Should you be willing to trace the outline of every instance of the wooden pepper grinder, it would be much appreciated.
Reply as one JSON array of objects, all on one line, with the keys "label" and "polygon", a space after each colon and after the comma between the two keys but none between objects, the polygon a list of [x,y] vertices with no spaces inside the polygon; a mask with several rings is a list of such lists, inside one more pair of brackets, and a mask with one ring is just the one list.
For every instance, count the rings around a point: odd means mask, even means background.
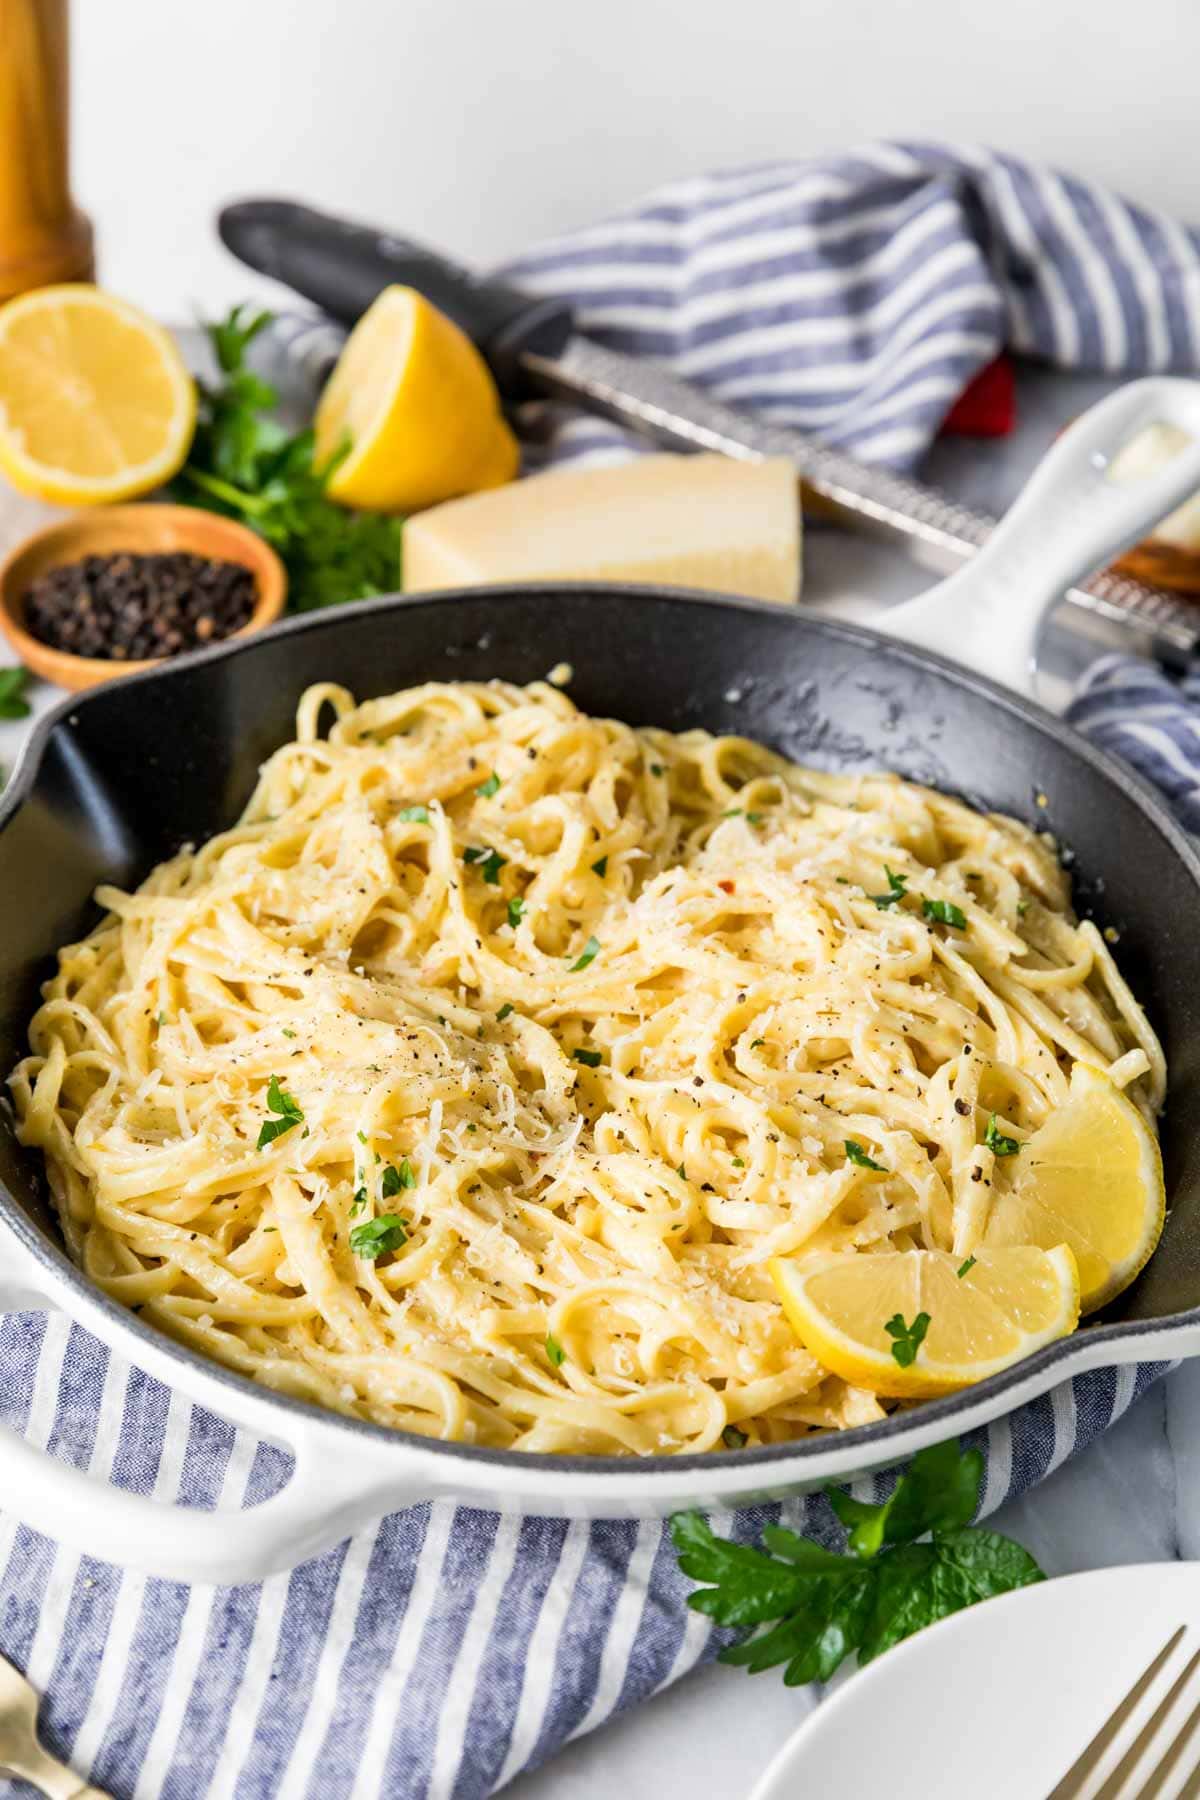
[{"label": "wooden pepper grinder", "polygon": [[93,275],[91,224],[72,202],[69,179],[68,0],[0,0],[0,300],[34,287],[62,281],[90,280]]}]

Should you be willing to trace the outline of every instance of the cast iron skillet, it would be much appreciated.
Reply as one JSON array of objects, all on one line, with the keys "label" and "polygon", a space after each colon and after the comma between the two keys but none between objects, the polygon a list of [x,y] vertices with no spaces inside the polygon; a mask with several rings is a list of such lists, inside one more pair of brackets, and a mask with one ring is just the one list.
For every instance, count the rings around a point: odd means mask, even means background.
[{"label": "cast iron skillet", "polygon": [[20,1150],[8,1110],[0,1112],[0,1305],[60,1305],[131,1360],[296,1454],[294,1480],[264,1505],[239,1515],[198,1515],[108,1488],[0,1431],[0,1488],[15,1513],[94,1553],[182,1579],[247,1580],[334,1543],[358,1522],[411,1499],[446,1492],[475,1503],[607,1516],[749,1500],[879,1468],[934,1440],[997,1416],[1086,1367],[1200,1351],[1200,859],[1147,787],[1040,709],[931,654],[792,610],[659,589],[573,585],[481,590],[364,603],[296,620],[270,633],[69,699],[37,728],[0,812],[0,1062],[16,1063],[55,949],[86,931],[98,916],[91,894],[101,879],[132,887],[162,858],[229,825],[250,795],[261,760],[292,735],[297,697],[312,681],[338,681],[363,699],[428,679],[533,681],[563,661],[575,670],[568,692],[585,711],[678,730],[696,726],[759,738],[794,760],[846,771],[884,766],[1053,832],[1070,853],[1078,908],[1120,931],[1120,964],[1164,1040],[1171,1078],[1162,1138],[1171,1213],[1161,1246],[1140,1278],[1101,1320],[969,1392],[842,1434],[729,1455],[641,1459],[538,1457],[436,1443],[345,1419],[260,1388],[177,1345],[101,1294],[66,1260],[38,1158]]}]

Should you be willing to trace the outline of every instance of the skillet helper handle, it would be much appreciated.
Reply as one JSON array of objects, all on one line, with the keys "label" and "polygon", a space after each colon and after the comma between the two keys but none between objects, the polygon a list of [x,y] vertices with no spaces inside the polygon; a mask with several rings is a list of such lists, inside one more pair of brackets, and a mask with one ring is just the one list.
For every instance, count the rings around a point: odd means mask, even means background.
[{"label": "skillet helper handle", "polygon": [[[1148,533],[1165,516],[1200,488],[1200,381],[1153,376],[1127,384],[1089,409],[1062,433],[986,543],[969,563],[933,590],[874,619],[876,629],[954,661],[1022,693],[1031,692],[1037,640],[1045,613],[1063,594]],[[1119,482],[1111,478],[1112,460],[1131,439],[1153,423],[1174,426],[1186,440],[1171,460],[1145,477]]]},{"label": "skillet helper handle", "polygon": [[[331,1431],[317,1418],[291,1415],[281,1444],[280,1414],[266,1395],[232,1386],[215,1371],[189,1383],[189,1392],[210,1410],[291,1453],[295,1464],[286,1485],[267,1499],[243,1509],[235,1493],[230,1506],[209,1512],[121,1489],[54,1456],[37,1439],[36,1424],[28,1436],[0,1425],[0,1510],[81,1553],[166,1580],[223,1585],[256,1582],[328,1550],[383,1514],[430,1498],[436,1486],[417,1473],[420,1451],[412,1451],[409,1477],[391,1456],[394,1473],[383,1475],[368,1443],[359,1457],[344,1431]],[[5,1232],[0,1238],[0,1312],[57,1310],[53,1278]],[[174,1374],[170,1359],[139,1341],[118,1350],[168,1384]]]},{"label": "skillet helper handle", "polygon": [[446,314],[483,350],[503,390],[514,396],[522,390],[517,358],[525,350],[556,356],[571,335],[571,311],[563,301],[534,297],[498,281],[482,279],[452,260],[409,239],[336,218],[299,204],[275,199],[251,199],[226,205],[218,216],[218,231],[225,246],[244,263],[292,288],[341,323],[352,326],[383,289],[396,283],[414,288]]}]

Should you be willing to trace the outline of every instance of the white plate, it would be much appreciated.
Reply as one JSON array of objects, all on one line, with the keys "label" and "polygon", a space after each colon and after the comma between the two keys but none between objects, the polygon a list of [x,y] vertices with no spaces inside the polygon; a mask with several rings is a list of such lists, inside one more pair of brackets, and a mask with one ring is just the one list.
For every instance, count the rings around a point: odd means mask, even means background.
[{"label": "white plate", "polygon": [[[973,1607],[910,1639],[840,1685],[783,1748],[753,1790],[752,1800],[963,1800],[1043,1800],[1176,1629],[1186,1624],[1189,1653],[1200,1649],[1200,1564],[1163,1563],[1104,1570],[1057,1579]],[[1137,1710],[1131,1731],[1143,1725],[1187,1659],[1178,1651]],[[1107,1755],[1088,1791],[1102,1784],[1120,1754],[1120,1745]],[[1171,1712],[1178,1729],[1189,1709],[1180,1706]],[[1200,1695],[1196,1683],[1188,1690],[1193,1706]]]}]

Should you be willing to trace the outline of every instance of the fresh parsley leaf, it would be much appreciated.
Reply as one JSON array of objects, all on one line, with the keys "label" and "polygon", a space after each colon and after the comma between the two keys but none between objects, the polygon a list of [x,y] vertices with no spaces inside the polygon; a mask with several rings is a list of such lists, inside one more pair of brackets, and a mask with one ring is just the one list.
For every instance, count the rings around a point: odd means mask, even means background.
[{"label": "fresh parsley leaf", "polygon": [[998,1157],[1009,1157],[1019,1153],[1021,1146],[1020,1141],[999,1131],[997,1127],[997,1114],[991,1113],[984,1139],[984,1145]]},{"label": "fresh parsley leaf", "polygon": [[959,1279],[963,1279],[976,1264],[977,1260],[975,1256],[971,1254],[957,1269],[956,1274]]},{"label": "fresh parsley leaf", "polygon": [[403,1158],[398,1166],[390,1165],[383,1170],[380,1190],[382,1198],[390,1199],[403,1190],[415,1188],[417,1184],[416,1177],[407,1158]]},{"label": "fresh parsley leaf", "polygon": [[463,860],[466,865],[479,865],[484,882],[490,885],[498,885],[500,872],[508,860],[493,848],[483,847],[469,847],[464,851]]},{"label": "fresh parsley leaf", "polygon": [[732,1165],[734,1168],[741,1169],[745,1167],[744,1159],[736,1156],[732,1158]]},{"label": "fresh parsley leaf", "polygon": [[676,1172],[679,1178],[686,1182],[687,1177],[685,1164],[682,1163],[677,1167]]},{"label": "fresh parsley leaf", "polygon": [[898,904],[906,896],[908,879],[905,875],[893,872],[888,866],[884,865],[885,875],[889,885],[889,891],[884,894],[868,895],[878,910],[885,910]]},{"label": "fresh parsley leaf", "polygon": [[663,765],[657,762],[649,765],[650,773],[658,778],[665,774],[665,769]]},{"label": "fresh parsley leaf", "polygon": [[510,1002],[505,1002],[498,1011],[496,1015],[497,1022],[501,1022],[513,1013],[514,1009],[514,1004]]},{"label": "fresh parsley leaf", "polygon": [[722,1430],[722,1440],[726,1447],[732,1449],[744,1447],[748,1440],[747,1434],[732,1424],[727,1424]]},{"label": "fresh parsley leaf", "polygon": [[885,1166],[872,1159],[862,1146],[857,1140],[847,1139],[844,1143],[845,1154],[848,1161],[857,1166],[878,1172],[887,1172]]},{"label": "fresh parsley leaf", "polygon": [[366,1260],[376,1261],[383,1255],[404,1245],[408,1240],[407,1221],[397,1214],[384,1214],[353,1228],[350,1233],[350,1248],[355,1255]]},{"label": "fresh parsley leaf", "polygon": [[485,780],[475,788],[476,795],[485,798],[489,798],[493,796],[500,790],[501,781],[494,769]]},{"label": "fresh parsley leaf", "polygon": [[572,1052],[572,1059],[592,1069],[601,1065],[603,1053],[576,1047]]},{"label": "fresh parsley leaf", "polygon": [[365,1185],[356,1189],[352,1198],[351,1211],[352,1215],[366,1207],[368,1196]]},{"label": "fresh parsley leaf", "polygon": [[312,429],[289,435],[274,416],[278,392],[246,366],[247,349],[272,316],[240,306],[207,330],[221,377],[216,383],[199,383],[198,423],[187,462],[171,489],[175,499],[242,520],[278,550],[289,573],[289,608],[302,611],[397,590],[400,583],[401,521],[383,514],[354,514],[329,499],[326,491],[329,475],[350,447],[320,470],[315,466]]},{"label": "fresh parsley leaf", "polygon": [[419,804],[402,808],[397,815],[398,820],[402,822],[415,822],[425,824],[430,823],[430,816],[427,806]]},{"label": "fresh parsley leaf", "polygon": [[607,853],[591,864],[592,871],[602,878],[606,876],[608,861]]},{"label": "fresh parsley leaf", "polygon": [[0,719],[20,719],[28,716],[31,709],[25,693],[29,675],[25,666],[18,665],[0,670]]},{"label": "fresh parsley leaf", "polygon": [[906,1324],[901,1313],[897,1312],[892,1318],[885,1322],[884,1329],[893,1340],[891,1354],[898,1365],[903,1368],[913,1364],[931,1322],[930,1314],[922,1311],[917,1313],[910,1324]]},{"label": "fresh parsley leaf", "polygon": [[924,899],[922,903],[922,914],[927,921],[945,924],[961,930],[967,927],[967,919],[962,910],[953,903],[938,899],[934,900]]},{"label": "fresh parsley leaf", "polygon": [[295,1099],[281,1089],[278,1076],[273,1074],[269,1078],[267,1097],[268,1110],[277,1116],[262,1123],[257,1142],[257,1149],[261,1151],[287,1132],[303,1122],[304,1115]]},{"label": "fresh parsley leaf", "polygon": [[763,822],[764,816],[761,812],[755,811],[747,811],[745,815],[748,824],[752,826],[757,826]]},{"label": "fresh parsley leaf", "polygon": [[683,1572],[703,1586],[689,1597],[689,1605],[718,1624],[748,1634],[720,1653],[720,1660],[756,1671],[784,1664],[784,1681],[791,1685],[829,1679],[845,1657],[857,1651],[860,1666],[925,1625],[976,1601],[1044,1579],[1035,1561],[1019,1546],[991,1531],[970,1526],[982,1485],[982,1457],[951,1442],[919,1452],[883,1504],[869,1506],[838,1490],[826,1489],[828,1500],[849,1534],[847,1550],[840,1554],[780,1527],[766,1527],[760,1548],[716,1536],[702,1514],[676,1514],[670,1527]]},{"label": "fresh parsley leaf", "polygon": [[982,1453],[974,1450],[961,1452],[953,1440],[920,1450],[900,1477],[887,1501],[877,1504],[859,1502],[842,1489],[825,1490],[835,1514],[849,1533],[849,1548],[856,1556],[871,1557],[885,1544],[909,1542],[933,1530],[954,1528],[969,1523],[977,1506],[983,1471]]},{"label": "fresh parsley leaf", "polygon": [[765,1044],[766,1039],[760,1037],[752,1040],[750,1047],[755,1048],[760,1047]]},{"label": "fresh parsley leaf", "polygon": [[509,899],[507,906],[507,923],[515,930],[518,926],[526,910],[526,903],[524,899],[516,896]]},{"label": "fresh parsley leaf", "polygon": [[588,967],[595,959],[601,949],[601,945],[595,936],[589,936],[583,951],[577,960],[570,965],[569,972],[578,972]]},{"label": "fresh parsley leaf", "polygon": [[565,1349],[553,1335],[547,1334],[545,1341],[545,1348],[549,1360],[555,1368],[560,1368],[565,1360]]}]

